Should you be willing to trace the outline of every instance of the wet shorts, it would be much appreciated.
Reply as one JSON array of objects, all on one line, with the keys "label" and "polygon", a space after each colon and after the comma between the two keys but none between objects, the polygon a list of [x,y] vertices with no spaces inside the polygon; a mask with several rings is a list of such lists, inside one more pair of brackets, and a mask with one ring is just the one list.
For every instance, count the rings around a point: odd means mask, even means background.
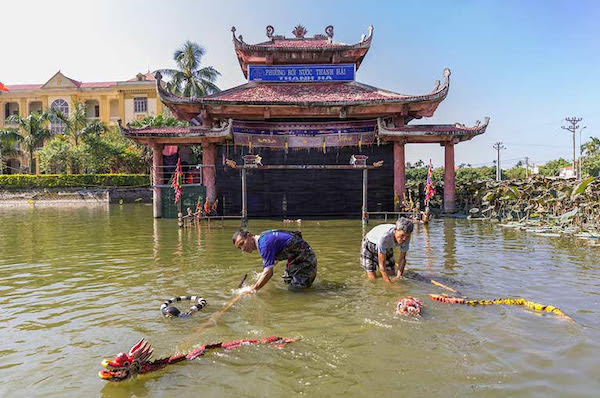
[{"label": "wet shorts", "polygon": [[[376,272],[379,268],[378,255],[378,251],[375,243],[370,242],[365,236],[362,241],[361,247],[360,258],[360,264],[362,269],[367,272]],[[385,268],[388,274],[395,274],[395,269],[394,254],[393,249],[387,249],[385,255]]]},{"label": "wet shorts", "polygon": [[293,238],[291,239],[286,248],[279,253],[276,258],[278,260],[288,260],[283,274],[283,281],[291,287],[297,289],[309,288],[313,283],[317,274],[317,259],[315,254],[311,247],[302,239],[300,234],[294,234]]}]

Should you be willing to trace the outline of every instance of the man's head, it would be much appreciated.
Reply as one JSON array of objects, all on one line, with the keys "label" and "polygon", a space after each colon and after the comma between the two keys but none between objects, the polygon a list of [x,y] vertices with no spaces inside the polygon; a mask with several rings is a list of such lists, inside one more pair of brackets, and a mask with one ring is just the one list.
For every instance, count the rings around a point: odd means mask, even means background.
[{"label": "man's head", "polygon": [[414,225],[412,221],[406,218],[399,218],[396,222],[394,233],[394,237],[396,241],[399,245],[404,243],[409,240],[414,227]]},{"label": "man's head", "polygon": [[233,237],[233,243],[235,247],[247,253],[251,253],[256,247],[254,240],[253,235],[248,231],[244,229],[240,229],[234,233],[232,239]]}]

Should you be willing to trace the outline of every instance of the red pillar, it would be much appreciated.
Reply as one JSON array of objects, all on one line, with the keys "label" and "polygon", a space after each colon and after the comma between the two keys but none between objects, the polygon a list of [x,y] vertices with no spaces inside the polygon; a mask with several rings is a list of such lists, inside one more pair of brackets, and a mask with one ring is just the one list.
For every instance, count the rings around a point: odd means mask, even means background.
[{"label": "red pillar", "polygon": [[203,185],[206,186],[208,200],[211,204],[215,201],[217,196],[216,189],[216,167],[215,169],[216,161],[216,144],[212,143],[204,142],[202,145],[202,160],[203,166],[202,170],[203,180]]},{"label": "red pillar", "polygon": [[444,211],[447,213],[453,213],[455,210],[455,175],[454,146],[454,142],[448,142],[443,144],[445,148],[445,160],[444,183]]},{"label": "red pillar", "polygon": [[156,143],[152,143],[153,166],[152,171],[153,199],[153,214],[154,218],[158,218],[162,217],[162,211],[161,190],[162,189],[158,186],[163,184],[163,171],[162,167],[163,163],[163,155],[162,153],[164,145]]},{"label": "red pillar", "polygon": [[394,141],[394,211],[399,211],[399,206],[402,202],[404,198],[405,190],[405,183],[406,179],[405,170],[405,143],[398,141]]}]

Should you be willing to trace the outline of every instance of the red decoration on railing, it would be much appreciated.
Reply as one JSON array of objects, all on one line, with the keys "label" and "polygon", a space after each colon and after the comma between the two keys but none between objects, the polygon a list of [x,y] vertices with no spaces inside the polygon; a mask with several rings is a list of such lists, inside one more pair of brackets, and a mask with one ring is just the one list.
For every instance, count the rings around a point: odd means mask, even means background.
[{"label": "red decoration on railing", "polygon": [[174,202],[177,203],[179,202],[182,192],[182,188],[183,174],[181,166],[181,161],[179,157],[175,172],[173,176],[173,180],[171,184],[175,192],[175,198]]}]

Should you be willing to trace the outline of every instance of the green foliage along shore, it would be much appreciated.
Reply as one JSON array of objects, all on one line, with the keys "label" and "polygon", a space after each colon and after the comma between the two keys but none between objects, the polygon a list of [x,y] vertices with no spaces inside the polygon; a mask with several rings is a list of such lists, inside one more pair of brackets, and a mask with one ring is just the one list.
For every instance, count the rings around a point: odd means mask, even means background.
[{"label": "green foliage along shore", "polygon": [[150,187],[150,177],[146,174],[55,174],[33,175],[19,174],[17,175],[0,175],[0,189],[21,189],[44,188],[65,188],[74,187],[78,188],[91,187]]}]

